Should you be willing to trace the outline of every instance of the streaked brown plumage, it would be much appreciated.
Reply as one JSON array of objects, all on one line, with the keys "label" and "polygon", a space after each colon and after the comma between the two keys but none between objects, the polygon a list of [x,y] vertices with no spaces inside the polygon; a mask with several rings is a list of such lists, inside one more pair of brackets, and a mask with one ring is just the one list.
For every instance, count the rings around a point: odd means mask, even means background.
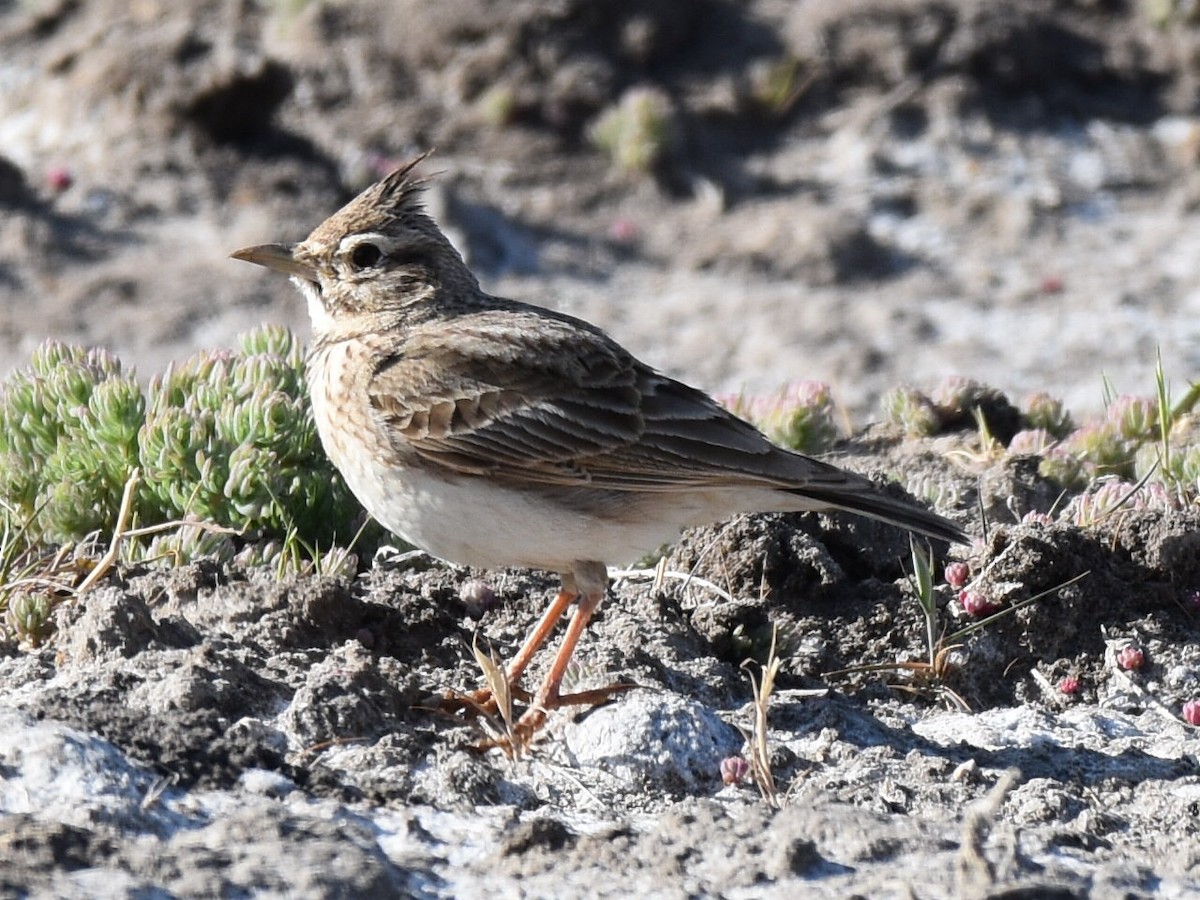
[{"label": "streaked brown plumage", "polygon": [[883,494],[870,480],[772,445],[763,435],[701,392],[648,368],[595,326],[560,313],[487,295],[420,203],[421,182],[411,176],[418,159],[371,186],[296,245],[264,245],[240,250],[233,256],[289,274],[307,299],[314,332],[308,372],[316,423],[327,452],[365,508],[388,528],[418,547],[452,562],[484,567],[525,566],[560,572],[564,588],[507,670],[513,685],[571,602],[579,599],[567,636],[519,729],[523,741],[543,724],[546,710],[574,699],[560,695],[560,682],[576,642],[607,589],[606,562],[626,562],[676,537],[683,527],[711,522],[739,512],[838,509],[853,511],[951,542],[965,539],[960,527],[927,510]]}]

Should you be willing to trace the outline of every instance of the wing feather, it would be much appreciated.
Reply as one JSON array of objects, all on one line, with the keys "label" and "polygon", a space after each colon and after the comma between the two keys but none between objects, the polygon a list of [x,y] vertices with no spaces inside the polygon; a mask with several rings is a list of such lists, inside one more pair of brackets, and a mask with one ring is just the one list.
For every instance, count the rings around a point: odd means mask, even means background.
[{"label": "wing feather", "polygon": [[500,312],[480,311],[411,331],[398,351],[377,367],[371,386],[371,403],[401,441],[431,464],[519,483],[666,492],[708,487],[771,486],[787,489],[872,490],[871,481],[800,455],[778,449],[753,427],[725,410],[703,393],[649,369],[597,329],[571,318],[515,305]]}]

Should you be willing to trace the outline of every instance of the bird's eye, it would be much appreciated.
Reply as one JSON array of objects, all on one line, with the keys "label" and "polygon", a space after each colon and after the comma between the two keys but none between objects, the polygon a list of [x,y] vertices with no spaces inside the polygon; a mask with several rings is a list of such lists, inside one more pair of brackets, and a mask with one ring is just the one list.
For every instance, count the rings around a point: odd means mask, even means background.
[{"label": "bird's eye", "polygon": [[366,242],[355,245],[350,255],[350,262],[357,269],[366,269],[377,265],[382,258],[383,254],[379,247],[373,243]]}]

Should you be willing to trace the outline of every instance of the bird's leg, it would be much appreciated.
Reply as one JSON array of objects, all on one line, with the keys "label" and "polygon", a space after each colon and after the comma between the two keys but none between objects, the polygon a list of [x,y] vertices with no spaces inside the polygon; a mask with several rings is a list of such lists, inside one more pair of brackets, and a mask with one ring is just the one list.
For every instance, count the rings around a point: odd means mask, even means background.
[{"label": "bird's leg", "polygon": [[[575,564],[573,571],[564,575],[562,587],[507,668],[505,675],[512,695],[524,701],[530,700],[529,694],[516,686],[534,656],[543,645],[572,602],[579,601],[549,670],[532,699],[532,703],[516,724],[512,743],[526,744],[544,724],[548,710],[567,705],[592,705],[605,702],[614,693],[630,689],[636,685],[619,683],[592,690],[562,694],[561,686],[575,649],[590,620],[604,599],[608,582],[606,569],[600,562],[584,562]],[[490,714],[496,712],[496,700],[491,690],[485,688],[468,695],[449,695],[442,700],[442,710],[453,712],[464,710]],[[495,745],[514,747],[506,740]]]},{"label": "bird's leg", "polygon": [[624,683],[615,683],[601,688],[567,694],[561,694],[562,682],[576,647],[590,620],[604,598],[604,588],[581,593],[577,608],[569,624],[564,638],[547,674],[534,696],[532,704],[519,720],[515,728],[516,739],[527,744],[533,734],[543,727],[549,710],[568,705],[593,705],[605,702],[615,693],[631,689],[637,685]]},{"label": "bird's leg", "polygon": [[560,690],[562,681],[576,646],[593,614],[603,598],[603,593],[585,593],[580,596],[578,605],[572,617],[562,642],[542,683],[535,694],[531,707],[520,717],[516,730],[525,741],[544,725],[548,710],[564,705]]},{"label": "bird's leg", "polygon": [[520,649],[507,666],[506,673],[510,687],[516,687],[533,657],[545,643],[551,633],[570,605],[578,595],[578,591],[563,585]]},{"label": "bird's leg", "polygon": [[[528,699],[528,693],[519,688],[519,681],[534,656],[543,645],[579,592],[565,578],[563,585],[506,669],[506,677],[511,693],[520,699]],[[491,713],[495,711],[496,703],[490,688],[483,688],[465,695],[452,692],[443,697],[441,707],[445,712],[457,712],[465,709]]]}]

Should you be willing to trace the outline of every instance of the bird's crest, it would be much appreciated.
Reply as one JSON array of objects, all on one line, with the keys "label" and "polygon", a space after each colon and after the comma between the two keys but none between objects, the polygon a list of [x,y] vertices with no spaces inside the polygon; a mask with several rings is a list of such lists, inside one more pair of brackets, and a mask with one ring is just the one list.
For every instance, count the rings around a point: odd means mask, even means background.
[{"label": "bird's crest", "polygon": [[426,151],[393,171],[361,192],[352,200],[318,226],[309,236],[308,240],[333,245],[349,232],[384,231],[398,224],[414,226],[432,225],[419,198],[429,181],[428,177],[413,177],[414,170],[431,155],[432,151]]}]

